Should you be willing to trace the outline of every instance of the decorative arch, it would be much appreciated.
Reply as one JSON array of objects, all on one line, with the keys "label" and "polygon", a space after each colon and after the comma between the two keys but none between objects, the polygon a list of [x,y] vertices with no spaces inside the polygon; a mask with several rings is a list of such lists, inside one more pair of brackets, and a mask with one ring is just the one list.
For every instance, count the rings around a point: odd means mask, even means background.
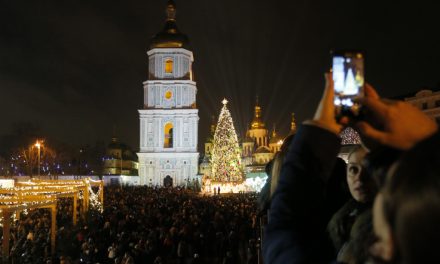
[{"label": "decorative arch", "polygon": [[164,148],[173,148],[173,124],[169,122],[165,124],[164,131]]}]

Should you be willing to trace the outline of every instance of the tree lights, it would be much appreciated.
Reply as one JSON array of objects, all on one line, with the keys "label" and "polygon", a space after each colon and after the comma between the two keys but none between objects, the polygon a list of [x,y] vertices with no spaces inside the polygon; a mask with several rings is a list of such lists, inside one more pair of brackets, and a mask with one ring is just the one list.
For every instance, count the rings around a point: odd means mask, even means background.
[{"label": "tree lights", "polygon": [[215,132],[214,137],[214,142],[212,152],[212,160],[211,158],[212,165],[211,182],[216,182],[227,183],[232,182],[239,183],[243,182],[243,174],[241,162],[241,152],[239,147],[237,135],[234,128],[233,121],[227,106],[228,101],[225,98],[222,102],[223,104]]},{"label": "tree lights", "polygon": [[347,127],[342,131],[340,135],[342,139],[342,145],[356,144],[360,144],[361,142],[361,140],[359,134],[353,129],[349,127]]},{"label": "tree lights", "polygon": [[[77,199],[83,200],[83,206],[81,207],[81,214],[84,218],[90,206],[90,207],[102,213],[103,209],[103,204],[104,186],[103,181],[94,181],[87,178],[82,180],[49,180],[49,181],[34,179],[28,182],[17,182],[13,188],[0,188],[0,223],[3,228],[3,239],[2,252],[4,257],[9,256],[9,242],[11,223],[20,212],[35,208],[49,208],[51,211],[51,252],[55,253],[56,224],[57,204],[58,198],[73,198],[73,224],[76,225]],[[99,186],[98,193],[93,192],[92,186]]]}]

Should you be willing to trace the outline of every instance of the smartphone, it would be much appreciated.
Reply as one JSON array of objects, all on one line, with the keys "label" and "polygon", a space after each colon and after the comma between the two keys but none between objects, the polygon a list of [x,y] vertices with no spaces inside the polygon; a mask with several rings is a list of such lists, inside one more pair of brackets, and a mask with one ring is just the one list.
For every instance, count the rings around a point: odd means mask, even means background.
[{"label": "smartphone", "polygon": [[361,106],[352,99],[364,96],[364,54],[360,51],[354,51],[342,50],[340,51],[332,51],[332,72],[334,83],[335,94],[334,99],[335,110],[337,119],[339,119],[343,116],[347,116],[353,118],[357,118],[360,114]]}]

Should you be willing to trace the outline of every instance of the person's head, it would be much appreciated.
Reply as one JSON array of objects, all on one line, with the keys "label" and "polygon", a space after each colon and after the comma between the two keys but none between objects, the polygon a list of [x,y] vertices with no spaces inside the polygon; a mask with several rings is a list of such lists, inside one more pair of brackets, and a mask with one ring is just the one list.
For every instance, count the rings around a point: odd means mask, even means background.
[{"label": "person's head", "polygon": [[362,162],[367,153],[367,150],[361,146],[356,146],[350,153],[348,157],[347,172],[347,181],[351,195],[357,201],[363,203],[369,202],[373,200],[376,191],[375,184],[373,180],[367,172],[362,166],[363,162]]},{"label": "person's head", "polygon": [[384,187],[375,199],[373,211],[373,224],[377,241],[371,249],[373,254],[383,260],[394,263],[431,263],[440,259],[440,252],[438,248],[438,241],[440,237],[440,185],[440,167],[438,163],[440,159],[440,135],[423,142],[405,154],[389,171]]},{"label": "person's head", "polygon": [[399,159],[403,152],[404,151],[390,147],[386,146],[382,146],[374,149],[368,152],[364,159],[363,163],[363,167],[367,169],[368,173],[370,174],[377,184],[377,186],[382,186],[385,181],[387,173],[392,164],[393,164]]}]

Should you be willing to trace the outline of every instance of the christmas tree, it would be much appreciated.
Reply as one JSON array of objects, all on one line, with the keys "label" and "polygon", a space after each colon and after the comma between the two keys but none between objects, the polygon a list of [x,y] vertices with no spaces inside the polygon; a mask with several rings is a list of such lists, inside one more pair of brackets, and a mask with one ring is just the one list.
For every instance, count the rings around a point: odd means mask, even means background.
[{"label": "christmas tree", "polygon": [[214,135],[214,141],[211,158],[212,166],[212,170],[211,177],[213,182],[234,182],[241,183],[243,180],[243,174],[241,164],[241,153],[238,142],[237,134],[236,134],[231,115],[226,105],[228,101],[225,99],[222,101],[223,105]]}]

